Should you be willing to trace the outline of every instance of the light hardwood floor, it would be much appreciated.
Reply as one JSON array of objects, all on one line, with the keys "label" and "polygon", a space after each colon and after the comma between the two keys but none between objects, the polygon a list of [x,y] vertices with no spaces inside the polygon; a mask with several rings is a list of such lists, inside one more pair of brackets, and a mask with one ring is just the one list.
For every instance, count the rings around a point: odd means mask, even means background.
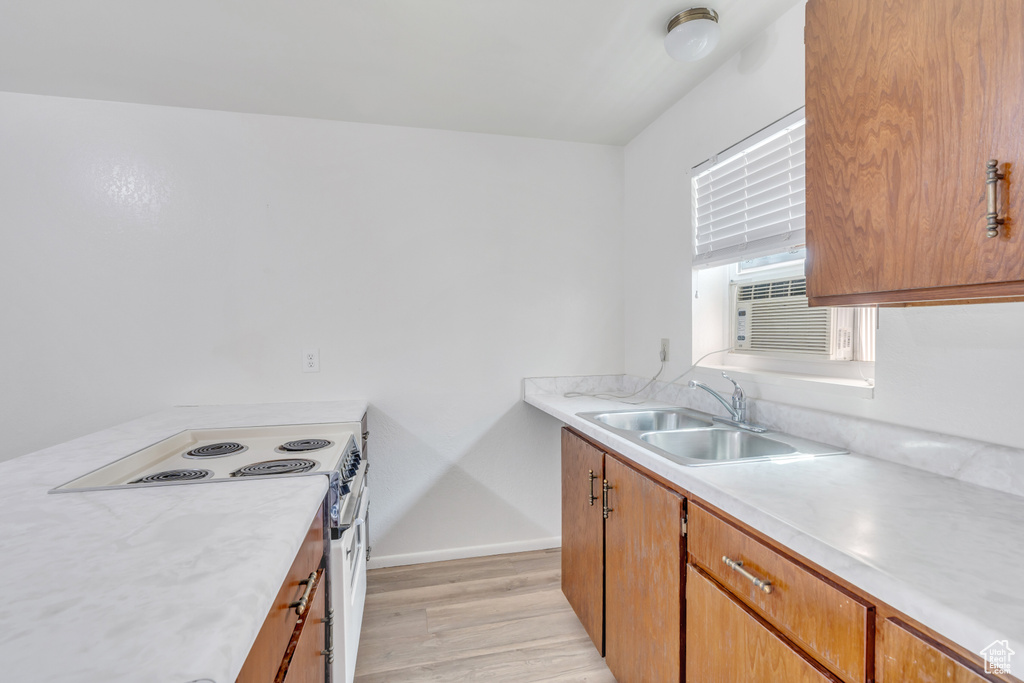
[{"label": "light hardwood floor", "polygon": [[366,604],[355,676],[357,683],[496,681],[504,683],[562,682],[612,683],[616,682],[560,591],[560,549],[531,552],[373,570],[369,572]]}]

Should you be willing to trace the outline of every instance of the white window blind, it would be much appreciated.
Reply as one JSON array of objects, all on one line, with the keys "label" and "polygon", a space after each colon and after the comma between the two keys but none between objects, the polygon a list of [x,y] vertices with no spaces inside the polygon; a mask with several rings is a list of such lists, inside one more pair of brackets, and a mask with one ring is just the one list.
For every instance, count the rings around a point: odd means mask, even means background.
[{"label": "white window blind", "polygon": [[720,265],[796,248],[804,245],[805,219],[805,127],[804,112],[802,108],[693,169],[691,182],[695,249],[694,267]]}]

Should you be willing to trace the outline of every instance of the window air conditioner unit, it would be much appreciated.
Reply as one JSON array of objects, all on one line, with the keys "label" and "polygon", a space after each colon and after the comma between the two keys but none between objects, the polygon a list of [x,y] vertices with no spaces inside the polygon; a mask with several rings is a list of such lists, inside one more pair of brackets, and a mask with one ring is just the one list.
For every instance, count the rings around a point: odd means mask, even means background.
[{"label": "window air conditioner unit", "polygon": [[853,308],[808,307],[805,277],[765,281],[733,283],[733,352],[756,354],[783,355],[821,360],[852,360],[855,312]]}]

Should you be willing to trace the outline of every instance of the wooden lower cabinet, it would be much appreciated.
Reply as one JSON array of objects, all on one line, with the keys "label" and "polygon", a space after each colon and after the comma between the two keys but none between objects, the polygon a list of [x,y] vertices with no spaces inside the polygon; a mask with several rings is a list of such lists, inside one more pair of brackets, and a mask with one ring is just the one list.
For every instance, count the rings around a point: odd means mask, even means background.
[{"label": "wooden lower cabinet", "polygon": [[[692,563],[698,565],[720,584],[803,650],[849,683],[868,683],[872,677],[874,609],[870,604],[831,583],[697,504],[691,504],[689,510],[689,550]],[[749,576],[771,583],[771,592],[766,592],[753,583]],[[735,567],[726,563],[726,558],[743,566]]]},{"label": "wooden lower cabinet", "polygon": [[619,683],[962,683],[1024,683],[1014,676],[984,673],[981,659],[932,633],[925,635],[903,621],[903,615],[724,513],[671,487],[567,428],[562,432],[562,589]]},{"label": "wooden lower cabinet", "polygon": [[[316,638],[315,630],[321,630],[320,643],[325,639],[326,587],[323,577],[325,556],[325,513],[322,505],[313,520],[237,679],[235,683],[272,683],[283,681],[290,683],[321,683],[326,680],[326,659],[322,654],[323,644],[315,652],[315,663],[311,663],[314,655],[310,654],[312,639]],[[292,605],[305,595],[311,575],[314,580],[306,611],[300,616]],[[294,676],[290,666],[297,661]],[[301,626],[301,631],[297,634],[297,626]]]},{"label": "wooden lower cabinet", "polygon": [[682,574],[685,561],[685,540],[681,532],[684,498],[610,455],[569,429],[564,429],[562,439],[562,590],[597,647],[606,656],[608,666],[619,683],[678,683],[682,681],[683,617]]},{"label": "wooden lower cabinet", "polygon": [[982,674],[953,656],[942,651],[890,618],[880,624],[877,655],[878,683],[984,683],[999,680]]},{"label": "wooden lower cabinet", "polygon": [[562,531],[561,580],[562,590],[598,650],[604,655],[604,521],[602,513],[602,485],[604,478],[604,452],[568,429],[562,429]]},{"label": "wooden lower cabinet", "polygon": [[277,676],[284,683],[322,683],[325,679],[325,661],[323,653],[326,648],[326,583],[323,569],[321,569],[316,581],[307,612],[304,616],[302,625],[293,636],[294,647],[289,660],[283,668],[279,670]]},{"label": "wooden lower cabinet", "polygon": [[605,526],[605,637],[607,665],[619,683],[682,682],[683,620],[682,582],[685,559],[685,540],[681,532],[684,498],[609,455],[605,460],[605,477],[608,483],[607,503],[609,510]]},{"label": "wooden lower cabinet", "polygon": [[695,566],[690,565],[687,572],[686,585],[687,640],[686,659],[686,680],[703,683],[835,683],[839,680],[814,664],[787,643],[785,639]]}]

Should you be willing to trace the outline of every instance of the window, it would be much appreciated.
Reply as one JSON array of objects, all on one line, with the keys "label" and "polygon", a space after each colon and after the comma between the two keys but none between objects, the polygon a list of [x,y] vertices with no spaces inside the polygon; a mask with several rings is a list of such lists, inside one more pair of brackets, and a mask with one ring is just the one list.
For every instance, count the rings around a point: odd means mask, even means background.
[{"label": "window", "polygon": [[725,363],[730,369],[744,368],[752,373],[770,372],[835,378],[840,381],[860,381],[862,386],[873,384],[874,338],[877,321],[875,308],[809,308],[803,271],[805,252],[805,123],[802,108],[694,168],[691,175],[694,285],[694,356],[729,347]]},{"label": "window", "polygon": [[691,181],[695,255],[694,264],[700,267],[735,262],[791,249],[804,243],[805,209],[804,117],[801,109],[696,167]]}]

